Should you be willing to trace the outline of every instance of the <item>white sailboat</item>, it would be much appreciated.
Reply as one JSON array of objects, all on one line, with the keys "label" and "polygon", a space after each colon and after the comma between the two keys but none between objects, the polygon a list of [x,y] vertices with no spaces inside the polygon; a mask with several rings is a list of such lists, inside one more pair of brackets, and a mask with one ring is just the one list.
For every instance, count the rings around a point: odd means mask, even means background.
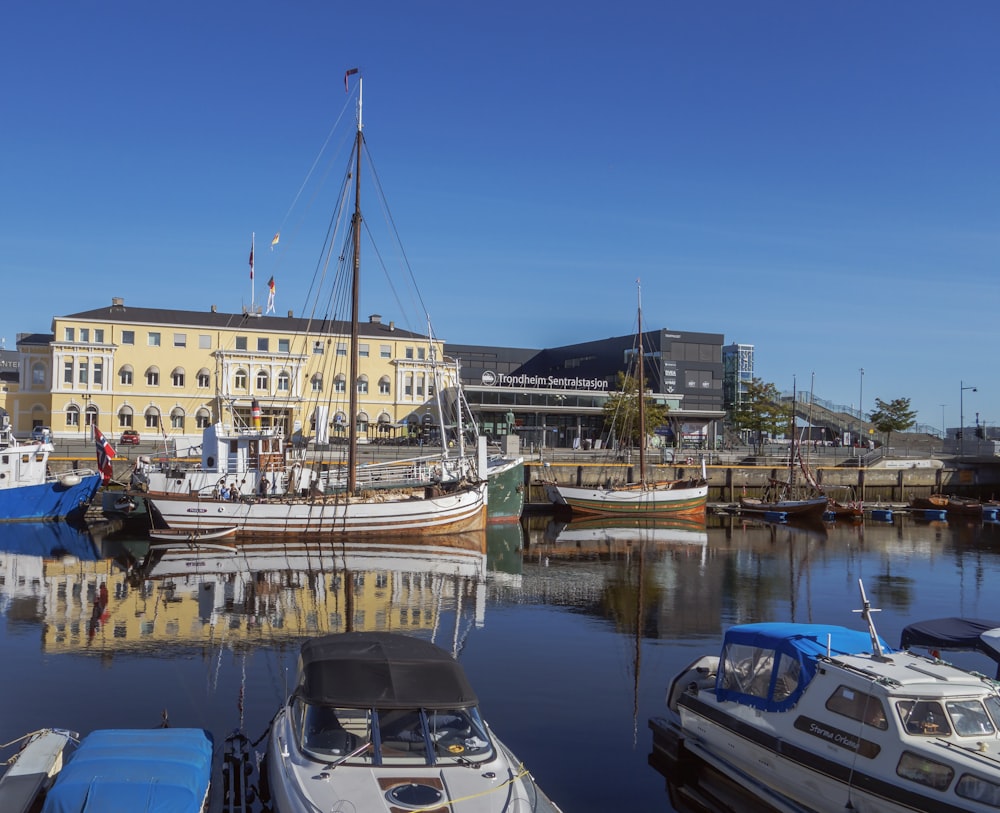
[{"label": "white sailboat", "polygon": [[[168,527],[193,531],[205,527],[236,527],[236,538],[279,535],[328,535],[420,537],[484,529],[487,512],[487,479],[460,459],[452,469],[445,454],[433,465],[424,460],[393,466],[391,470],[360,464],[358,421],[359,408],[357,386],[348,386],[349,401],[342,425],[346,427],[346,461],[321,471],[311,467],[304,450],[286,442],[281,426],[262,426],[259,407],[255,400],[251,426],[239,425],[234,412],[231,425],[220,421],[207,429],[203,441],[201,471],[150,473],[146,498],[154,511]],[[360,363],[361,214],[360,201],[363,140],[361,83],[359,78],[356,131],[352,158],[353,200],[348,257],[350,302],[349,366],[345,381],[358,382]],[[317,426],[326,424],[329,406],[317,407]],[[236,495],[223,493],[229,485],[236,485]],[[442,429],[442,449],[447,449],[446,436]]]}]

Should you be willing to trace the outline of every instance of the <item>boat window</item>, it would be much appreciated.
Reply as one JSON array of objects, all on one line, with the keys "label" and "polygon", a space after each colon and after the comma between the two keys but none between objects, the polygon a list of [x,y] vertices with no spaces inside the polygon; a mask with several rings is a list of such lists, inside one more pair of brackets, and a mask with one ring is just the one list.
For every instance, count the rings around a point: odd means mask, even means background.
[{"label": "boat window", "polygon": [[1000,727],[1000,697],[994,695],[990,695],[984,698],[984,703],[988,712],[991,717],[995,727]]},{"label": "boat window", "polygon": [[954,771],[950,766],[934,761],[914,752],[904,751],[897,766],[896,773],[901,777],[941,791],[947,789],[954,775]]},{"label": "boat window", "polygon": [[886,731],[888,725],[884,707],[881,699],[869,694],[841,684],[829,698],[826,703],[826,708],[831,711]]},{"label": "boat window", "polygon": [[438,761],[446,761],[450,758],[481,761],[489,757],[491,750],[490,741],[476,709],[458,709],[428,712],[428,728],[438,756]]},{"label": "boat window", "polygon": [[310,704],[297,700],[293,715],[297,735],[303,749],[320,759],[335,760],[352,752],[370,740],[368,718],[367,712],[363,710],[338,708],[327,706]]},{"label": "boat window", "polygon": [[378,715],[383,764],[398,761],[419,762],[482,761],[492,757],[492,746],[485,727],[476,709],[432,710],[409,709],[405,710],[379,710]]},{"label": "boat window", "polygon": [[956,785],[955,792],[958,796],[980,802],[991,806],[1000,808],[1000,785],[972,775],[965,774],[961,777]]},{"label": "boat window", "polygon": [[947,701],[946,706],[956,733],[960,736],[971,736],[992,735],[996,732],[994,726],[982,703],[976,699],[966,701]]},{"label": "boat window", "polygon": [[941,704],[935,700],[908,700],[896,702],[897,711],[907,733],[911,734],[931,736],[946,736],[951,734],[951,729]]},{"label": "boat window", "polygon": [[768,698],[772,667],[774,662],[774,650],[764,649],[743,644],[731,643],[724,649],[721,684],[724,689],[764,698]]},{"label": "boat window", "polygon": [[798,660],[783,653],[780,657],[776,674],[774,692],[774,700],[779,701],[786,699],[798,689],[801,672],[801,666]]}]

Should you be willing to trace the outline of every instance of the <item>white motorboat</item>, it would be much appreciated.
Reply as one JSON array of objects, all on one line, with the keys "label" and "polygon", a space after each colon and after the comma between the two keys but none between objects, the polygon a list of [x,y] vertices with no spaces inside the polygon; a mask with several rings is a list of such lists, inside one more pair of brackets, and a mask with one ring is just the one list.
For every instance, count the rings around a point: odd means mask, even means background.
[{"label": "white motorboat", "polygon": [[667,693],[668,718],[651,719],[655,746],[670,741],[686,755],[698,757],[780,810],[824,813],[928,811],[980,812],[1000,810],[1000,684],[983,675],[907,651],[893,650],[877,635],[862,584],[864,631],[817,624],[769,623],[738,625],[726,631],[720,656],[702,656],[676,676]]},{"label": "white motorboat", "polygon": [[266,760],[272,810],[278,813],[324,810],[442,810],[523,813],[560,810],[536,785],[532,776],[492,732],[478,712],[478,700],[461,666],[446,651],[425,640],[394,633],[345,633],[310,639],[301,648],[298,686],[272,722]]}]

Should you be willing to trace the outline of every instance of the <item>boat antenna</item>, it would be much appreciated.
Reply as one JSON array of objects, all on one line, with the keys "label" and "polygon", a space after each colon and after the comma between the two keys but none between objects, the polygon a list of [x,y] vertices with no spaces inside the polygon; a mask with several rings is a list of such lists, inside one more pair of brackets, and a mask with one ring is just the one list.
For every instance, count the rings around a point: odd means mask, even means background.
[{"label": "boat antenna", "polygon": [[864,587],[863,582],[859,577],[858,581],[862,603],[862,608],[858,610],[854,610],[851,612],[861,613],[863,619],[867,625],[871,640],[873,657],[877,660],[887,660],[882,648],[871,614],[882,611],[878,608],[872,608]]}]

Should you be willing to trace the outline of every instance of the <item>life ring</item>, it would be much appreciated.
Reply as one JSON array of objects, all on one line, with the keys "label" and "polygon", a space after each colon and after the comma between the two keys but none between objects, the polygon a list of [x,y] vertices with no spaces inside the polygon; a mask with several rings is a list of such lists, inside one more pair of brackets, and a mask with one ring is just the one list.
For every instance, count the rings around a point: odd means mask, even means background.
[{"label": "life ring", "polygon": [[687,465],[693,465],[695,460],[691,457],[687,457],[685,461]]}]

